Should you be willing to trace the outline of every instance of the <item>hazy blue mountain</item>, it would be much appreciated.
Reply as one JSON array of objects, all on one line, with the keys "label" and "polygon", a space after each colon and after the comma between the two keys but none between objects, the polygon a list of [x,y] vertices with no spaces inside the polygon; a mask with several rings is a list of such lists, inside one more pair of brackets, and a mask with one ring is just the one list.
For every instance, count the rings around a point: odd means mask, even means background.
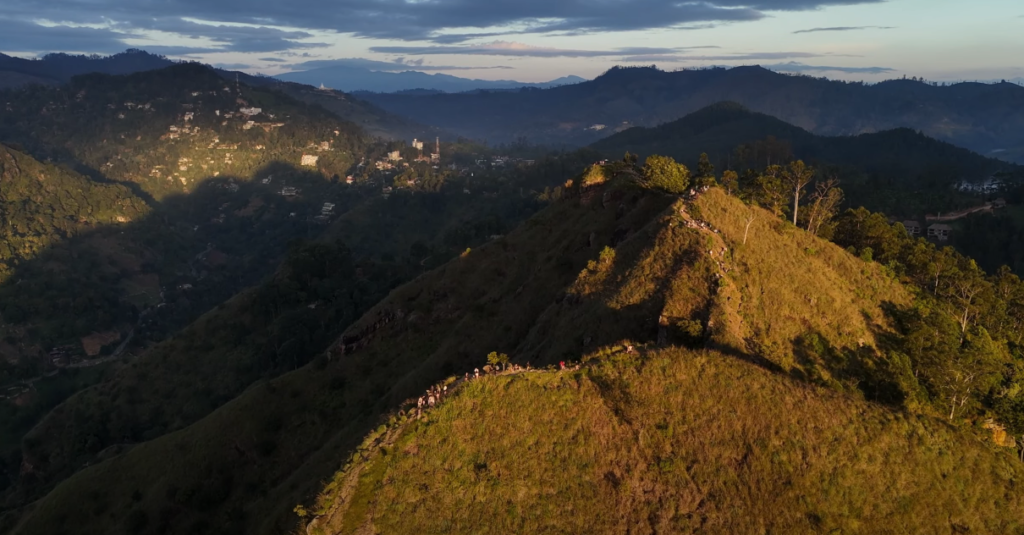
[{"label": "hazy blue mountain", "polygon": [[511,80],[484,80],[463,78],[441,73],[431,74],[414,70],[395,72],[376,70],[361,66],[343,64],[319,67],[278,75],[279,79],[316,86],[322,85],[341,91],[363,91],[387,93],[418,89],[434,90],[449,93],[456,93],[484,89],[497,90],[527,87],[544,88],[573,84],[586,80],[577,76],[568,76],[541,83],[530,83]]},{"label": "hazy blue mountain", "polygon": [[756,112],[765,113],[819,135],[855,135],[908,127],[930,136],[983,154],[1024,163],[1024,88],[1012,83],[936,85],[908,79],[889,81],[871,85],[776,73],[757,66],[668,72],[652,68],[614,68],[593,80],[555,88],[465,93],[452,95],[368,94],[361,97],[391,112],[464,135],[493,142],[507,142],[523,136],[536,143],[576,146],[589,144],[607,136],[637,126],[651,127],[674,120],[722,100],[734,101]]},{"label": "hazy blue mountain", "polygon": [[164,57],[136,49],[131,49],[110,56],[82,55],[71,55],[63,53],[48,54],[38,59],[26,59],[0,54],[0,88],[15,87],[34,84],[55,85],[69,81],[73,76],[90,73],[116,74],[126,74],[163,68],[171,65],[175,62]]}]

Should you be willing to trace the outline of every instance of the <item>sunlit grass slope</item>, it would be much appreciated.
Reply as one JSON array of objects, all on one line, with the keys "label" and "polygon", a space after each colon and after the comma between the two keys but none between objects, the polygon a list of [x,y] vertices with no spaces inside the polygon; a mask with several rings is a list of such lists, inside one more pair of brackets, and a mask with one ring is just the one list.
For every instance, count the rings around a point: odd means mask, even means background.
[{"label": "sunlit grass slope", "polygon": [[[295,504],[309,500],[339,467],[339,459],[357,445],[381,416],[437,380],[480,364],[481,356],[496,348],[514,348],[529,332],[543,311],[565,293],[583,267],[609,242],[589,235],[612,236],[618,229],[629,235],[649,224],[670,205],[673,199],[636,192],[610,203],[575,198],[556,203],[516,230],[402,286],[348,329],[331,353],[298,370],[256,385],[186,428],[149,441],[85,469],[66,480],[27,511],[13,532],[46,534],[171,533],[279,533],[296,526]],[[366,344],[341,352],[340,345],[357,345]],[[184,407],[166,407],[168,413],[180,412]]]},{"label": "sunlit grass slope", "polygon": [[[819,394],[869,414],[894,414],[853,400],[877,400],[901,407],[901,370],[876,353],[877,336],[887,330],[880,310],[886,301],[905,302],[908,294],[878,265],[866,262],[713,188],[692,202],[659,195],[614,181],[558,202],[513,231],[399,287],[346,330],[329,352],[302,369],[258,385],[185,429],[134,447],[128,452],[88,468],[61,484],[23,519],[17,533],[275,533],[295,527],[294,505],[308,502],[376,422],[433,383],[482,365],[486,353],[500,351],[536,366],[606,353],[603,348],[628,344],[709,352],[710,371],[728,358],[747,362],[735,369],[776,386],[748,405],[725,403],[713,414],[683,412],[674,400],[658,405],[666,420],[731,417],[755,427],[769,406],[787,407],[796,401],[773,400],[768,392],[809,392],[807,383],[830,387],[843,395]],[[613,436],[608,442],[565,443],[560,455],[585,457],[592,450],[627,467],[640,466],[634,446]],[[702,492],[685,505],[673,478],[656,480],[674,511],[694,511],[724,491],[711,485],[716,476],[701,472]],[[539,397],[518,423],[511,412],[509,425],[532,425],[540,411],[552,419],[584,403]],[[675,394],[684,398],[740,395],[747,386],[739,379],[729,382],[711,377],[701,391],[680,386]],[[521,485],[516,492],[550,495],[545,508],[562,513],[560,484],[595,496],[596,489],[557,481]],[[615,397],[648,387],[630,375],[608,375],[603,387]],[[618,518],[605,502],[595,501],[575,516],[596,515]],[[873,445],[875,424],[866,420],[864,428],[838,426]],[[580,429],[579,441],[600,428],[560,419],[550,425]],[[779,433],[792,443],[818,444],[817,434]],[[592,406],[585,411],[612,410],[627,426],[628,408]],[[716,484],[751,494],[746,481],[723,480]],[[608,478],[621,488],[635,473],[624,469]],[[511,504],[488,501],[485,506],[501,517]],[[691,465],[664,469],[697,480]],[[893,478],[915,478],[913,471],[890,471]],[[626,512],[646,494],[631,492]],[[823,471],[834,474],[836,489],[844,488],[845,474]],[[769,486],[775,473],[752,472]],[[516,455],[527,463],[534,456],[528,447]],[[831,512],[806,510],[826,522]],[[645,444],[654,430],[638,432]],[[437,509],[437,515],[462,513]]]},{"label": "sunlit grass slope", "polygon": [[607,357],[579,371],[535,372],[474,380],[422,420],[408,419],[366,444],[347,469],[336,476],[319,499],[311,534],[525,533],[1024,533],[1024,497],[1017,491],[1024,469],[1011,455],[935,420],[900,413],[777,374],[718,352],[670,349]]}]

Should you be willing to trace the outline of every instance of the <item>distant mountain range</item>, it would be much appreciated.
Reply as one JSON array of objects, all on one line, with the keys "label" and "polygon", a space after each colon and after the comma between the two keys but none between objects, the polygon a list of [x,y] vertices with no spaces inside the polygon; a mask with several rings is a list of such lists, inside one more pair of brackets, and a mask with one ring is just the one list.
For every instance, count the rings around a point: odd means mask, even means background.
[{"label": "distant mountain range", "polygon": [[516,89],[525,87],[536,88],[547,88],[583,82],[587,80],[577,76],[568,76],[541,83],[530,83],[511,80],[491,80],[469,79],[441,73],[430,74],[410,69],[398,72],[379,70],[343,62],[275,76],[279,79],[316,86],[322,86],[348,92],[361,91],[388,93],[416,90],[427,90],[431,92],[457,93],[483,89],[492,90]]},{"label": "distant mountain range", "polygon": [[106,57],[79,55],[72,55],[61,53],[48,54],[39,59],[32,60],[0,54],[0,89],[32,84],[53,85],[68,82],[73,76],[90,73],[117,74],[128,74],[167,67],[176,62],[161,56],[152,54],[136,49],[129,49],[124,52]]},{"label": "distant mountain range", "polygon": [[753,112],[736,103],[722,102],[699,110],[680,119],[654,127],[635,127],[600,140],[589,147],[610,158],[618,158],[628,151],[643,158],[652,154],[669,155],[695,169],[700,153],[707,153],[711,162],[720,169],[762,168],[772,163],[781,163],[793,158],[799,158],[814,166],[829,169],[828,173],[841,179],[851,206],[867,206],[888,214],[914,216],[937,210],[949,211],[959,207],[958,202],[977,202],[971,199],[960,200],[952,193],[954,184],[969,183],[981,184],[995,176],[1009,182],[1024,177],[1024,167],[982,156],[963,148],[931,138],[911,129],[901,128],[853,136],[822,136],[764,114]]},{"label": "distant mountain range", "polygon": [[572,146],[587,145],[609,135],[636,126],[656,126],[720,101],[731,100],[758,112],[769,114],[819,135],[856,135],[903,127],[921,131],[927,135],[984,154],[1024,163],[1024,88],[1011,83],[986,84],[965,83],[943,86],[909,80],[895,80],[872,85],[780,74],[755,66],[667,72],[652,68],[614,68],[592,81],[542,90],[530,88],[511,92],[480,92],[451,95],[368,94],[361,96],[388,111],[464,135],[493,142],[507,142],[524,136],[534,143]]},{"label": "distant mountain range", "polygon": [[[136,49],[131,49],[121,53],[105,57],[80,55],[50,54],[32,60],[0,54],[0,90],[17,88],[34,85],[55,86],[70,82],[73,77],[85,74],[101,74],[124,75],[165,68],[180,63],[164,57]],[[420,124],[384,111],[376,106],[336,90],[316,90],[306,85],[284,81],[266,76],[255,76],[240,72],[222,69],[212,69],[223,78],[256,87],[268,87],[285,93],[298,100],[322,106],[342,118],[356,123],[373,136],[394,139],[430,138],[436,136],[450,138],[455,136],[443,130]]]}]

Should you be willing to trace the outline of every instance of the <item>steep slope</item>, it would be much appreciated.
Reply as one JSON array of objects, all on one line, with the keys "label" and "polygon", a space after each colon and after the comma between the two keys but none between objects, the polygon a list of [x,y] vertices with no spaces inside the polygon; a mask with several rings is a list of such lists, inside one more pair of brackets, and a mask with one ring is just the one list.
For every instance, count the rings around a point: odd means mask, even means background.
[{"label": "steep slope", "polygon": [[1024,527],[1024,499],[1014,490],[1024,473],[1020,462],[971,436],[930,419],[897,412],[805,384],[717,352],[672,348],[604,357],[578,371],[536,371],[474,379],[421,419],[402,418],[364,443],[345,471],[338,473],[318,502],[308,532],[319,535],[358,533],[722,533],[1019,533]]},{"label": "steep slope", "polygon": [[0,281],[5,280],[20,263],[33,257],[45,248],[60,240],[79,234],[97,226],[122,223],[137,219],[149,212],[150,208],[145,201],[135,196],[129,188],[120,185],[97,183],[71,170],[40,162],[16,149],[0,144],[0,218],[6,223],[0,230]]},{"label": "steep slope", "polygon": [[[746,359],[867,398],[898,402],[898,388],[891,383],[885,361],[873,349],[877,332],[885,331],[881,302],[904,302],[909,297],[877,266],[866,264],[831,245],[784,225],[714,190],[690,205],[620,183],[587,189],[579,196],[560,201],[515,231],[404,285],[347,329],[330,353],[299,370],[254,387],[195,424],[83,470],[61,484],[30,511],[17,532],[25,533],[102,533],[124,529],[135,532],[274,533],[291,526],[295,519],[289,511],[316,490],[316,485],[337,468],[337,454],[354,448],[377,418],[436,381],[479,365],[483,354],[497,350],[536,364],[576,358],[622,340],[715,347]],[[757,216],[741,244],[749,215]],[[708,221],[718,232],[709,231],[696,220]]]},{"label": "steep slope", "polygon": [[[0,112],[0,138],[15,142],[32,156],[72,168],[84,175],[81,196],[53,186],[38,190],[32,204],[8,205],[7,219],[20,225],[58,225],[64,234],[23,253],[17,272],[5,268],[0,279],[0,295],[4,296],[2,323],[20,328],[15,347],[24,341],[47,352],[56,346],[76,346],[79,339],[97,334],[105,346],[139,331],[142,313],[153,312],[148,321],[176,316],[152,338],[159,338],[273,271],[292,239],[313,237],[321,228],[314,219],[327,201],[340,213],[362,201],[366,194],[339,182],[337,178],[354,166],[368,149],[367,136],[356,126],[276,92],[225,82],[211,68],[183,63],[161,70],[122,76],[92,75],[78,78],[64,87],[4,92],[7,105]],[[108,203],[90,192],[122,190],[127,212],[134,203],[145,207],[146,218],[129,212],[115,217],[110,226],[75,227],[68,219],[89,220],[68,202],[95,202],[97,213],[106,213]],[[52,213],[40,213],[31,206],[53,207]],[[162,310],[146,310],[162,304],[172,305]],[[96,357],[96,348],[84,352]]]},{"label": "steep slope", "polygon": [[[8,504],[12,507],[41,493],[84,466],[143,441],[150,440],[195,422],[238,395],[254,381],[270,378],[302,366],[326,348],[336,336],[392,288],[513,227],[544,205],[518,196],[520,188],[530,186],[542,164],[506,184],[494,195],[466,195],[461,186],[447,187],[436,193],[396,194],[386,199],[376,195],[342,214],[310,244],[292,244],[283,266],[272,278],[240,292],[179,331],[142,351],[100,384],[73,396],[44,417],[23,439],[23,456],[9,455],[8,469],[18,474],[15,488],[9,489]],[[167,291],[167,304],[144,314],[146,321],[134,330],[136,339],[153,337],[150,322],[168,310],[180,309],[183,296],[198,302],[192,291]],[[14,420],[26,424],[24,410]]]},{"label": "steep slope", "polygon": [[368,94],[360,96],[389,111],[466,136],[506,143],[523,135],[538,143],[583,145],[633,126],[654,126],[683,116],[722,100],[737,102],[755,111],[768,114],[820,135],[853,135],[906,127],[983,154],[1012,154],[1024,145],[1024,89],[1014,84],[958,84],[951,86],[935,86],[920,82],[900,80],[871,85],[780,74],[758,67],[663,72],[652,68],[615,68],[592,81],[551,89],[447,95]]},{"label": "steep slope", "polygon": [[122,182],[138,184],[139,188],[158,200],[170,195],[192,191],[204,180],[221,175],[250,180],[262,168],[276,162],[300,166],[303,155],[316,156],[306,164],[329,176],[344,176],[367,148],[367,136],[355,125],[340,119],[318,107],[307,105],[274,91],[228,82],[210,68],[197,64],[180,64],[163,69],[122,76],[92,74],[74,78],[71,83],[60,87],[4,92],[6,107],[0,110],[0,140],[19,143],[32,155],[80,166],[95,175]]},{"label": "steep slope", "polygon": [[[671,203],[671,199],[639,194],[602,206],[600,200],[581,206],[578,199],[557,203],[519,229],[409,283],[347,330],[333,357],[323,356],[297,371],[255,386],[190,427],[138,445],[110,460],[96,463],[65,481],[28,511],[18,531],[56,533],[164,532],[169,533],[277,533],[294,525],[293,506],[317,491],[317,484],[337,469],[337,452],[353,448],[382,413],[439,378],[470,365],[493,347],[513,346],[529,333],[538,316],[555,301],[585,265],[613,235],[638,231]],[[338,358],[342,345],[353,346],[353,337],[382,343]],[[390,337],[399,332],[407,342],[392,353]]]},{"label": "steep slope", "polygon": [[[855,532],[862,533],[947,532],[1014,533],[1020,531],[1024,502],[1012,489],[1024,472],[1012,450],[997,448],[970,428],[958,428],[904,405],[912,373],[878,346],[892,334],[884,309],[909,304],[910,294],[886,271],[712,189],[692,203],[677,203],[655,223],[604,252],[582,272],[561,301],[544,312],[525,340],[507,349],[516,363],[583,360],[581,371],[529,371],[455,382],[455,395],[420,419],[399,412],[371,434],[311,507],[297,510],[308,518],[308,533],[508,532],[639,533]],[[362,352],[382,344],[392,355],[409,338],[397,333],[388,342],[372,341]],[[547,333],[543,344],[530,339]]]}]

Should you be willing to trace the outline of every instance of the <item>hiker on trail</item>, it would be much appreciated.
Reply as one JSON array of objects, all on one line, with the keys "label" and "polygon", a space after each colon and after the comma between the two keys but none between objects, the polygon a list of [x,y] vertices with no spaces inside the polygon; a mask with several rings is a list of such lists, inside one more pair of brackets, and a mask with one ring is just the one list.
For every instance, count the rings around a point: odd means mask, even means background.
[{"label": "hiker on trail", "polygon": [[474,371],[474,376],[475,378],[479,378],[480,376],[480,372],[479,368],[475,368]]},{"label": "hiker on trail", "polygon": [[627,345],[626,348],[626,352],[630,354],[636,353],[633,345]]},{"label": "hiker on trail", "polygon": [[424,407],[424,400],[423,396],[420,396],[417,401],[417,417],[421,416],[423,405]]},{"label": "hiker on trail", "polygon": [[448,386],[446,385],[444,385],[442,391],[442,395],[446,396],[447,394]]},{"label": "hiker on trail", "polygon": [[434,407],[436,401],[435,397],[432,393],[428,398],[428,407]]},{"label": "hiker on trail", "polygon": [[560,361],[559,365],[561,370],[565,370],[566,368],[565,363],[564,361]]},{"label": "hiker on trail", "polygon": [[470,379],[469,374],[467,371],[465,374],[464,380],[467,381]]}]

